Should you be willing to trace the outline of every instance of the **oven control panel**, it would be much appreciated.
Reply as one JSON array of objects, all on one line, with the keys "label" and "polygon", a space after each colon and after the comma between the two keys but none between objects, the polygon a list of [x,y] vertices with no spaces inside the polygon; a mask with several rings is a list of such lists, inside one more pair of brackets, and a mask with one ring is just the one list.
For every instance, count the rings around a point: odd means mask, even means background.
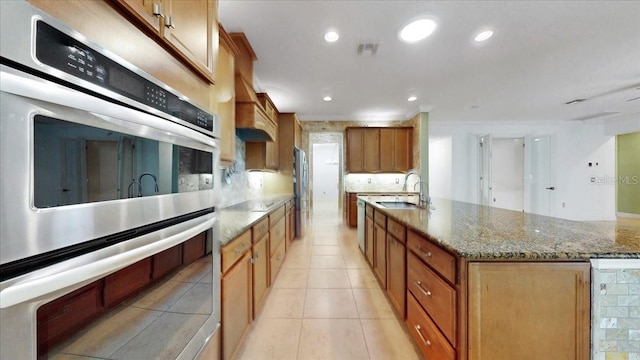
[{"label": "oven control panel", "polygon": [[[63,32],[40,20],[36,26],[35,52],[37,60],[47,65],[133,100],[180,119],[205,130],[207,134],[214,135],[214,116],[186,101],[169,89],[160,86],[122,65],[122,60],[117,61],[102,54]],[[104,98],[105,94],[98,94]]]}]

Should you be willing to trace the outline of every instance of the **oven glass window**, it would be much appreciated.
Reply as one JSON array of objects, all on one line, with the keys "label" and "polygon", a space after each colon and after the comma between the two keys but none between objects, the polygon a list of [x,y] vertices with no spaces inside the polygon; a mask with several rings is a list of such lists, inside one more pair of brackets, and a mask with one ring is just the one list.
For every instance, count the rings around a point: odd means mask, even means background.
[{"label": "oven glass window", "polygon": [[213,160],[212,153],[146,138],[38,115],[34,117],[34,205],[38,208],[43,208],[137,197],[205,190],[213,189]]}]

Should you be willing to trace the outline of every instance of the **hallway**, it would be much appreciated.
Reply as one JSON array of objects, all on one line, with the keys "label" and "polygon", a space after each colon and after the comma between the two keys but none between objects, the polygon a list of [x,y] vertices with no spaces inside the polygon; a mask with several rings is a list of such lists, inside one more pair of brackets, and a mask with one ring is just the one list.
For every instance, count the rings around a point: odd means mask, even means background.
[{"label": "hallway", "polygon": [[316,203],[305,238],[296,240],[288,251],[284,264],[265,301],[262,311],[254,322],[237,358],[250,360],[267,359],[320,359],[324,360],[339,359],[419,359],[417,353],[402,322],[396,316],[357,245],[356,231],[343,225],[341,213],[333,203]]}]

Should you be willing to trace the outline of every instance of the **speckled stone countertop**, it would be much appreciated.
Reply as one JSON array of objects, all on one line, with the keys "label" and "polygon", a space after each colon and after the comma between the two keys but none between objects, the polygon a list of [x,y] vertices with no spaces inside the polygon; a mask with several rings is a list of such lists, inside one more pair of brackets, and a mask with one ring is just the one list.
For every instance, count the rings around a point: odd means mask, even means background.
[{"label": "speckled stone countertop", "polygon": [[488,207],[467,203],[441,199],[433,199],[433,210],[421,209],[389,209],[375,203],[381,200],[375,196],[358,196],[380,211],[424,236],[448,250],[462,257],[472,259],[534,259],[538,260],[551,259],[631,258],[640,258],[640,232],[616,227],[615,223],[607,224],[595,224],[568,220]]},{"label": "speckled stone countertop", "polygon": [[220,236],[221,246],[225,245],[235,238],[243,233],[264,217],[281,206],[285,203],[293,198],[293,195],[273,195],[247,201],[224,208],[220,209]]}]

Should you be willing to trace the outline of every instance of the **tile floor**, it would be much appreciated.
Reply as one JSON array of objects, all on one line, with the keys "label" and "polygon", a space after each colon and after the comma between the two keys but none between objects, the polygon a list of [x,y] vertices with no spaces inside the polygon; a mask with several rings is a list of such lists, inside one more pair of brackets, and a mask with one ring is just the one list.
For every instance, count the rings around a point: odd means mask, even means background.
[{"label": "tile floor", "polygon": [[253,360],[264,359],[320,359],[324,360],[341,359],[400,359],[407,360],[420,358],[401,322],[396,316],[357,245],[356,230],[343,226],[341,214],[335,204],[316,204],[305,238],[294,241],[288,253],[282,268],[265,301],[264,306],[254,323],[238,355],[239,359]]}]

